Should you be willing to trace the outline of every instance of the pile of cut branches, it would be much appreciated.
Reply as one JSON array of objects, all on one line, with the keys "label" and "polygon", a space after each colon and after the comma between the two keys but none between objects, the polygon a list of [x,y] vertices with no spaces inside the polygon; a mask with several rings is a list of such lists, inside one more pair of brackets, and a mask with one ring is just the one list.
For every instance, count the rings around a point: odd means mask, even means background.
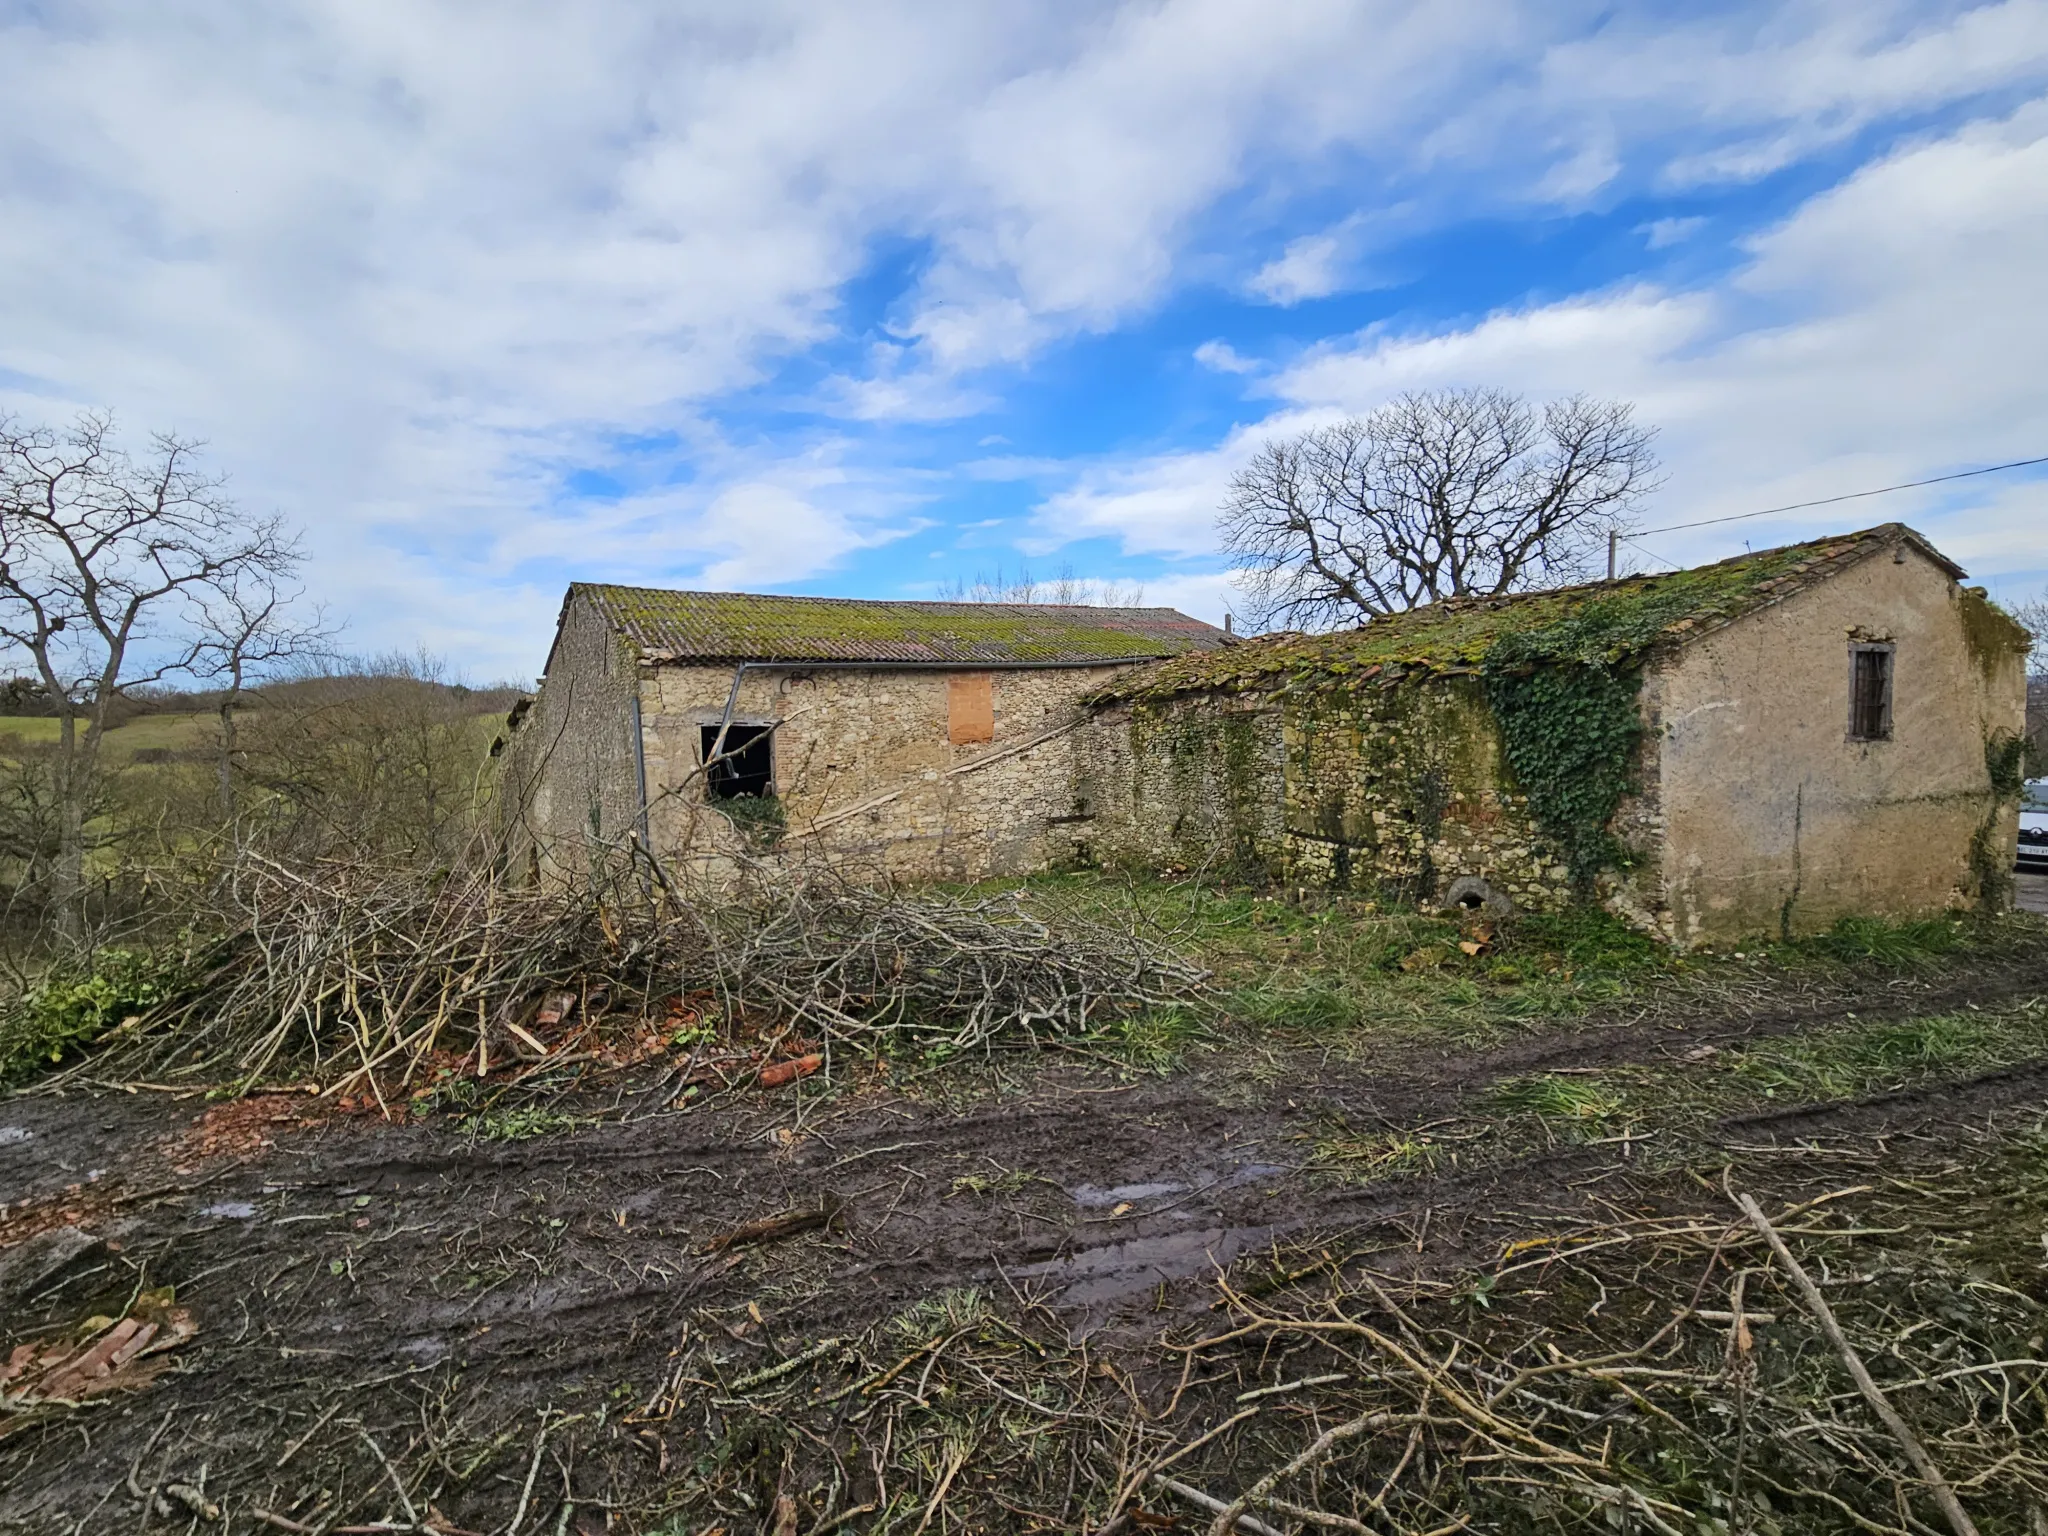
[{"label": "pile of cut branches", "polygon": [[1085,1034],[1115,1019],[1197,997],[1207,973],[1154,938],[1135,906],[1124,920],[1035,910],[1028,891],[981,896],[860,887],[819,871],[701,894],[621,879],[602,891],[510,889],[484,871],[427,877],[355,864],[293,868],[250,854],[221,889],[225,930],[178,995],[115,1026],[73,1074],[132,1080],[316,1080],[331,1091],[404,1091],[427,1073],[561,1062],[573,1040],[580,1060],[607,1031],[645,1039],[688,1025],[691,1043],[730,1029],[870,1049],[990,1050]]}]

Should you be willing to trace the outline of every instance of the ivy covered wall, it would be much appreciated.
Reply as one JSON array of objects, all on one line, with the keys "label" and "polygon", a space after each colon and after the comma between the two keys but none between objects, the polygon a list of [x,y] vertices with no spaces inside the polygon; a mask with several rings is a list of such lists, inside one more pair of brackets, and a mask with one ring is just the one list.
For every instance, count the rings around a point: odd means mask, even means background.
[{"label": "ivy covered wall", "polygon": [[1517,905],[1543,910],[1562,904],[1570,895],[1570,869],[1545,842],[1526,801],[1504,772],[1500,733],[1480,678],[1469,676],[1422,676],[1376,687],[1292,689],[1286,702],[1288,761],[1286,863],[1292,878],[1424,902],[1440,900],[1457,877],[1476,877]]},{"label": "ivy covered wall", "polygon": [[1282,841],[1284,777],[1281,712],[1266,701],[1208,696],[1100,710],[1076,747],[1074,848],[1078,860],[1160,869],[1181,868],[1250,879],[1279,878],[1285,863]]},{"label": "ivy covered wall", "polygon": [[[1370,893],[1421,903],[1443,901],[1460,879],[1483,881],[1489,896],[1528,910],[1552,910],[1595,888],[1611,898],[1622,890],[1617,870],[1575,870],[1568,842],[1546,829],[1509,768],[1487,681],[1481,674],[1417,674],[1394,680],[1297,679],[1270,694],[1186,694],[1100,709],[1078,757],[1077,804],[1089,817],[1085,856],[1101,862],[1225,872]],[[1612,820],[1622,830],[1652,824],[1654,815],[1633,799]],[[1644,750],[1633,735],[1626,744],[1633,764]]]}]

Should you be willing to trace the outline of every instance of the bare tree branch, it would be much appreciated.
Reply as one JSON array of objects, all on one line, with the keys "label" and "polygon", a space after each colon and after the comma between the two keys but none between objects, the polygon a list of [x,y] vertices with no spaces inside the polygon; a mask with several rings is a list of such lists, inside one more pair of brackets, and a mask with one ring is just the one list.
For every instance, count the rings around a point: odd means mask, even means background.
[{"label": "bare tree branch", "polygon": [[1654,430],[1635,423],[1632,406],[1575,396],[1536,408],[1499,389],[1471,389],[1407,394],[1369,414],[1266,444],[1233,482],[1218,524],[1225,547],[1244,573],[1241,581],[1261,622],[1301,628],[1361,622],[1453,596],[1490,594],[1582,578],[1610,530],[1626,529],[1631,511],[1655,485]]},{"label": "bare tree branch", "polygon": [[134,459],[115,442],[110,417],[87,413],[63,434],[0,417],[0,648],[30,659],[55,708],[60,730],[53,762],[53,796],[59,819],[53,898],[63,932],[76,935],[82,920],[87,809],[93,797],[109,709],[124,689],[205,672],[205,658],[218,642],[208,605],[237,590],[277,589],[297,567],[298,551],[278,520],[246,517],[225,494],[223,481],[197,468],[197,444],[159,433],[145,458]]}]

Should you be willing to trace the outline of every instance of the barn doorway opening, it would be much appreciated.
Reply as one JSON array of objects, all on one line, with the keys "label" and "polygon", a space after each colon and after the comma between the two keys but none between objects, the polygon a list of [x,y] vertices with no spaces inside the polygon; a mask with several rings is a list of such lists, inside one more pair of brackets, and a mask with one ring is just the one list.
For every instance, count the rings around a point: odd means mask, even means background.
[{"label": "barn doorway opening", "polygon": [[748,796],[763,797],[773,795],[772,727],[734,723],[726,731],[722,750],[718,748],[719,725],[706,725],[701,728],[701,761],[709,764],[706,777],[709,797],[715,800]]}]

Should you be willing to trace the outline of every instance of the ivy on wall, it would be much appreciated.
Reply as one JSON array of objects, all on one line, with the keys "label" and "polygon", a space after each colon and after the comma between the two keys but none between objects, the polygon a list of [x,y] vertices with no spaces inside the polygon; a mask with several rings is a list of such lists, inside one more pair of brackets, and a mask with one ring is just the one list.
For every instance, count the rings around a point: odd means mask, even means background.
[{"label": "ivy on wall", "polygon": [[1623,797],[1631,790],[1636,749],[1644,730],[1637,707],[1641,673],[1595,661],[1546,661],[1522,654],[1519,636],[1510,636],[1495,646],[1486,663],[1487,690],[1507,761],[1541,830],[1556,843],[1577,887],[1589,889],[1600,870],[1622,861],[1624,850],[1607,827]]}]

